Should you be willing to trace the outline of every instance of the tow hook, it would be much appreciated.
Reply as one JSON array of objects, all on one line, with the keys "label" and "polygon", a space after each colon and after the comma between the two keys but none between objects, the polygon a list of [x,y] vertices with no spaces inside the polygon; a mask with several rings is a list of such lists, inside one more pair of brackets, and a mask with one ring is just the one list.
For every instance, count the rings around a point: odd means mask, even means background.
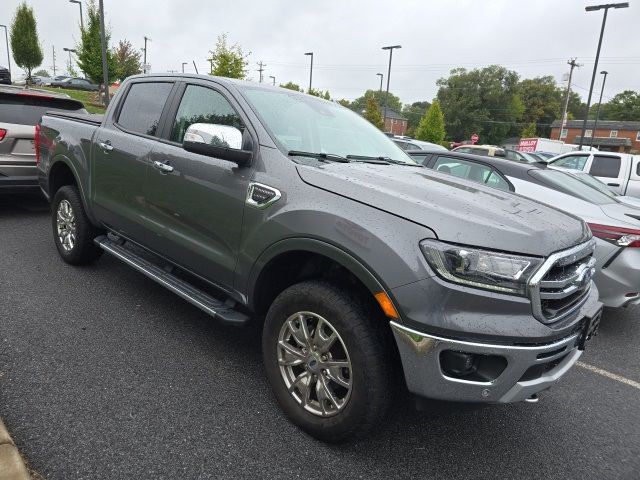
[{"label": "tow hook", "polygon": [[539,398],[537,394],[532,394],[532,395],[524,400],[525,402],[530,403],[537,403],[539,400]]}]

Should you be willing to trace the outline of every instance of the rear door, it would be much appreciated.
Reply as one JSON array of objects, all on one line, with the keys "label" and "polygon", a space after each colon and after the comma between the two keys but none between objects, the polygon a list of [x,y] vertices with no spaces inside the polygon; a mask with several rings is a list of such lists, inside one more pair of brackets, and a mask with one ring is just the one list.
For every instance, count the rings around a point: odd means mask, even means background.
[{"label": "rear door", "polygon": [[175,98],[171,116],[166,123],[164,136],[166,141],[154,153],[151,161],[166,165],[173,169],[169,172],[150,166],[148,172],[148,212],[150,223],[150,234],[147,242],[150,248],[195,273],[209,279],[214,279],[221,287],[232,288],[237,259],[245,202],[252,171],[229,161],[189,152],[182,148],[182,143],[187,127],[194,123],[208,123],[229,125],[241,129],[245,137],[249,136],[248,123],[240,114],[241,110],[227,91],[210,83],[202,84],[195,82],[182,85]]},{"label": "rear door", "polygon": [[146,199],[145,189],[147,172],[147,164],[158,139],[163,112],[166,108],[175,83],[171,81],[156,81],[146,79],[130,83],[122,99],[104,125],[95,132],[92,148],[92,156],[93,203],[97,216],[113,230],[135,241],[145,242],[147,224]]},{"label": "rear door", "polygon": [[607,184],[612,191],[619,194],[624,195],[627,181],[629,177],[629,170],[630,166],[628,161],[620,155],[600,153],[595,153],[592,157],[587,170],[589,174]]}]

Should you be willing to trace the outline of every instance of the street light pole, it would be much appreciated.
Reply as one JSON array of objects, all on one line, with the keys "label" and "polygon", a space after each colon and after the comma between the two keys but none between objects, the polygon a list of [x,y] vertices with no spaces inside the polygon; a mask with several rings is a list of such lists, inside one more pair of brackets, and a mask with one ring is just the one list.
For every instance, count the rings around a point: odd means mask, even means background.
[{"label": "street light pole", "polygon": [[311,56],[310,69],[309,89],[309,93],[311,92],[312,86],[313,63],[314,54],[313,52],[308,52],[303,55],[307,56]]},{"label": "street light pole", "polygon": [[[76,53],[76,49],[64,48],[63,47],[63,51],[67,51],[69,55],[69,70],[71,69],[72,63],[72,58],[71,53]],[[67,72],[71,75],[71,71]]]},{"label": "street light pole", "polygon": [[143,50],[144,54],[143,61],[143,73],[146,74],[147,72],[147,42],[152,40],[146,36],[144,36],[144,46]]},{"label": "street light pole", "polygon": [[603,71],[599,72],[604,75],[602,84],[600,97],[596,113],[596,116],[592,133],[591,138],[590,146],[589,150],[592,150],[596,133],[600,110],[602,102],[603,93],[605,85],[608,72],[603,70]]},{"label": "street light pole", "polygon": [[274,76],[269,76],[270,80],[271,78],[273,82],[273,86],[275,86],[276,82],[276,77]]},{"label": "street light pole", "polygon": [[9,73],[11,74],[11,67],[10,60],[9,47],[7,30],[7,26],[5,25],[0,25],[1,28],[2,26],[5,30],[5,36],[7,52],[7,57]]},{"label": "street light pole", "polygon": [[99,0],[100,33],[101,37],[101,51],[103,72],[104,94],[104,99],[105,105],[109,105],[109,90],[107,56],[106,43],[105,26],[104,15],[103,0]]},{"label": "street light pole", "polygon": [[69,0],[70,3],[75,3],[79,5],[80,9],[80,16],[81,30],[85,31],[84,30],[83,17],[82,6],[82,2],[78,0]]},{"label": "street light pole", "polygon": [[392,54],[394,49],[398,49],[402,48],[400,44],[391,46],[382,47],[383,50],[389,50],[389,61],[387,78],[387,82],[385,98],[384,103],[384,112],[383,123],[386,122],[387,115],[388,101],[390,81],[390,75],[392,60]]},{"label": "street light pole", "polygon": [[587,103],[584,116],[579,146],[579,150],[581,150],[584,143],[584,138],[589,110],[596,76],[601,48],[608,11],[611,8],[617,9],[620,8],[627,8],[629,5],[628,1],[623,3],[605,4],[600,5],[588,6],[584,9],[588,12],[604,9],[603,19],[599,39],[595,60],[592,76],[589,92]]},{"label": "street light pole", "polygon": [[377,73],[376,75],[380,77],[380,83],[379,92],[381,96],[382,91],[383,81],[384,75],[381,73]]},{"label": "street light pole", "polygon": [[182,73],[184,73],[184,68],[186,64],[187,66],[187,62],[182,62]]}]

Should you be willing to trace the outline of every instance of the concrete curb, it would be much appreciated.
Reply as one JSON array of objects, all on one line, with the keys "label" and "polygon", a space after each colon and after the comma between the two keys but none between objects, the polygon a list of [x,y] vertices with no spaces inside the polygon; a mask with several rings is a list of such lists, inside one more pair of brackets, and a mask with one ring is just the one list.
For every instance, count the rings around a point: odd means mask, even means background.
[{"label": "concrete curb", "polygon": [[0,480],[32,480],[21,457],[1,419],[0,420]]}]

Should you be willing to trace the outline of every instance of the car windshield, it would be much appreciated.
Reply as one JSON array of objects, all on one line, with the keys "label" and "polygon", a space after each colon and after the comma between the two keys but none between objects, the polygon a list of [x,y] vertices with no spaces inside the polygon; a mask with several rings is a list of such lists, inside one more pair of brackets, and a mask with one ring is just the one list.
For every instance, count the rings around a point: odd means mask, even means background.
[{"label": "car windshield", "polygon": [[388,137],[364,118],[346,108],[328,101],[283,89],[270,89],[250,87],[242,87],[243,94],[284,152],[297,151],[332,154],[344,157],[351,156],[381,158],[387,158],[394,161],[410,164],[417,163]]},{"label": "car windshield", "polygon": [[556,170],[535,170],[529,172],[530,175],[541,181],[552,189],[563,192],[591,203],[599,205],[619,203],[618,200],[607,195],[591,186],[564,172]]}]

